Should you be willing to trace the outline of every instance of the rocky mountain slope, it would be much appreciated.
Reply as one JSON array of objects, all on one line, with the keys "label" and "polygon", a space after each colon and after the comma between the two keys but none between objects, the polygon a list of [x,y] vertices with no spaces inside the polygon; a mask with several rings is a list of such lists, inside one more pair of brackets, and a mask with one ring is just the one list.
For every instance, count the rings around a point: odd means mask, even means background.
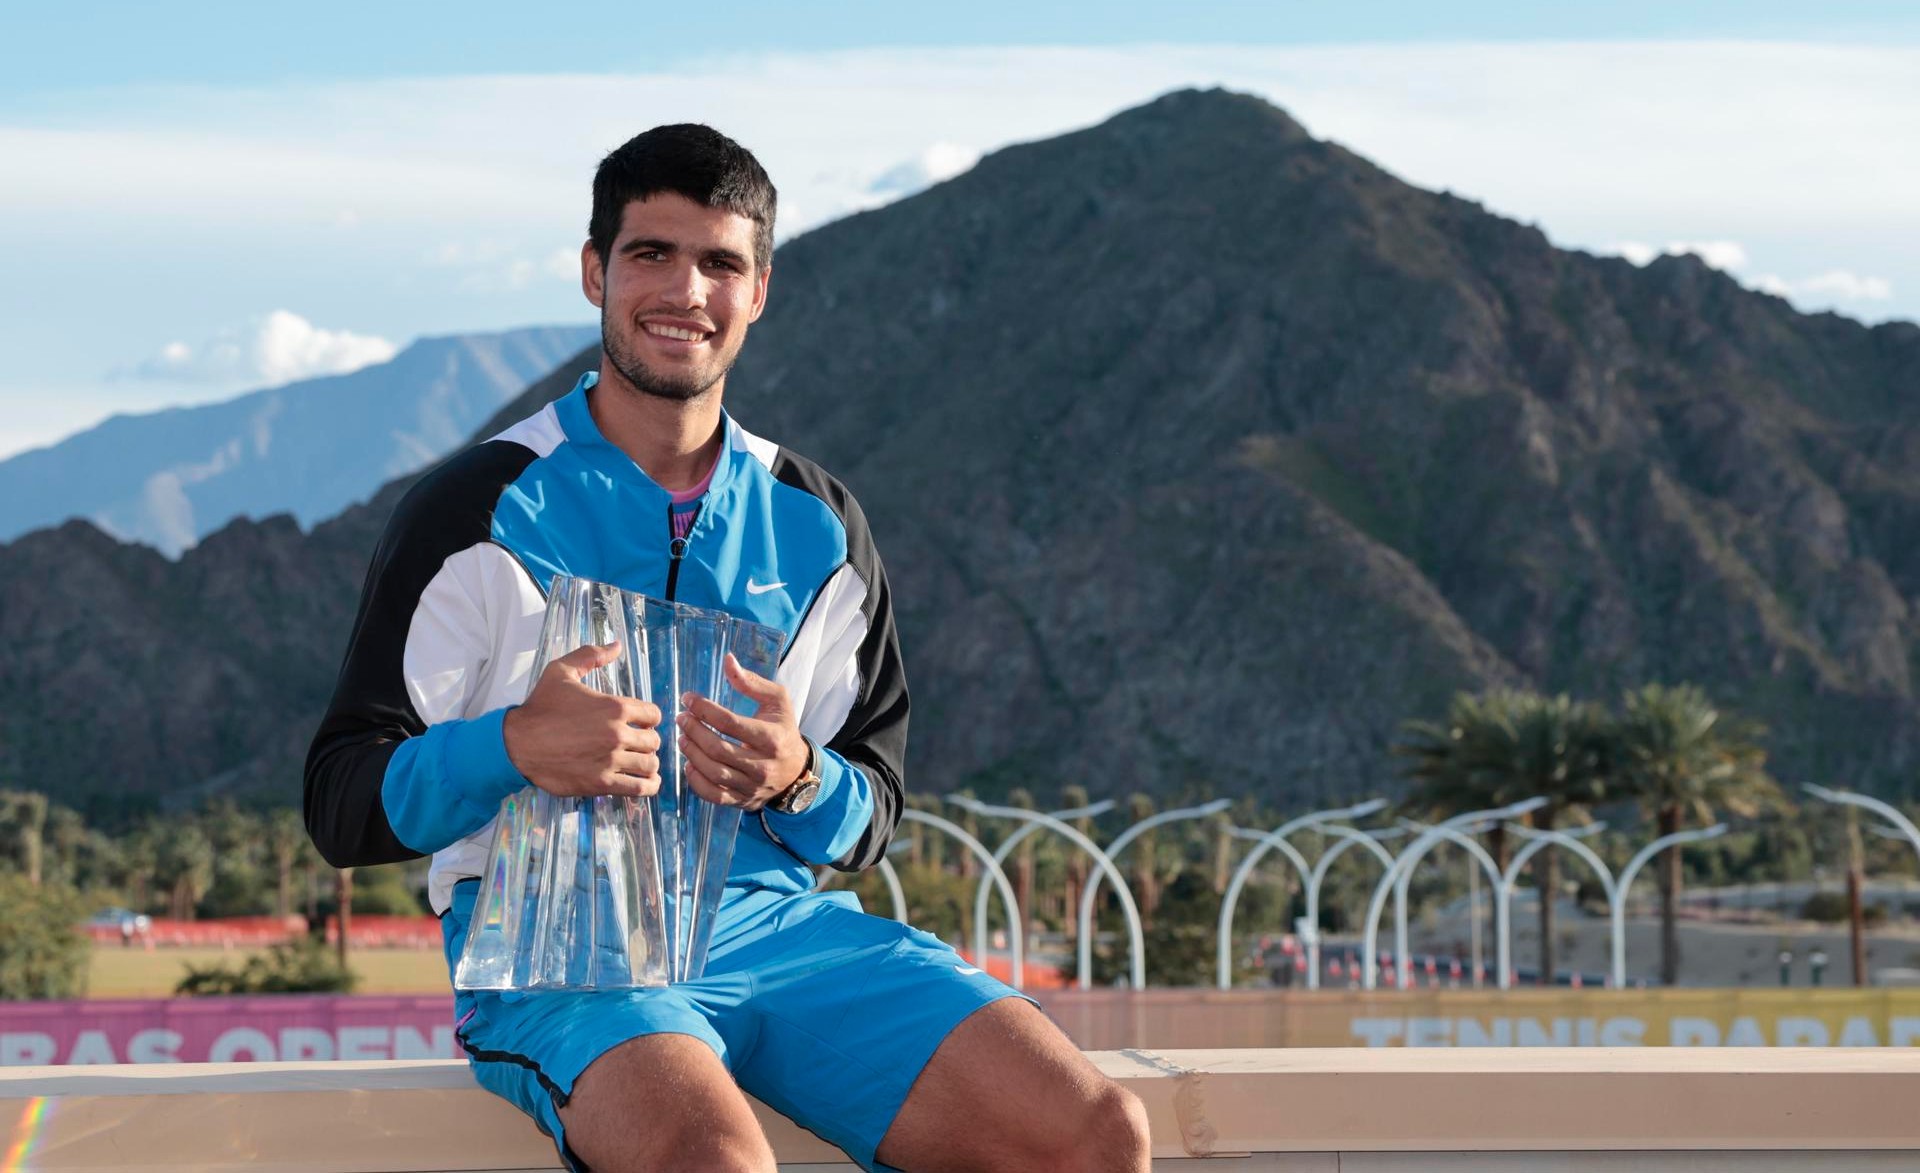
[{"label": "rocky mountain slope", "polygon": [[[1782,775],[1903,793],[1914,762],[1916,595],[1920,595],[1920,327],[1804,315],[1684,256],[1634,265],[1554,248],[1538,230],[1402,182],[1253,97],[1182,91],[1065,137],[999,151],[948,184],[800,236],[777,253],[770,304],[729,384],[729,406],[749,426],[823,462],[862,498],[892,575],[915,702],[911,784],[927,790],[1084,782],[1094,794],[1201,787],[1292,804],[1396,789],[1388,746],[1404,717],[1436,714],[1452,690],[1515,682],[1605,698],[1645,680],[1691,680],[1768,724]],[[292,796],[389,492],[302,537],[285,521],[230,526],[173,566],[72,524],[0,551],[0,771],[51,789],[155,791],[211,781]],[[505,419],[565,390],[587,354],[501,412]]]},{"label": "rocky mountain slope", "polygon": [[74,517],[85,518],[118,538],[152,545],[172,557],[235,518],[290,512],[305,526],[333,516],[395,477],[416,471],[458,447],[484,418],[570,354],[598,339],[596,327],[537,328],[417,340],[389,361],[346,374],[305,380],[215,403],[113,418],[46,448],[0,461],[0,541]]}]

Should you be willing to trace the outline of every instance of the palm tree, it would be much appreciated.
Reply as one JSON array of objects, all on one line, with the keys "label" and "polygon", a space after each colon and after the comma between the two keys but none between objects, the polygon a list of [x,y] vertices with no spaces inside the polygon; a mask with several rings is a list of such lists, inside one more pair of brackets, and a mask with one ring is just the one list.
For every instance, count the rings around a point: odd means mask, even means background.
[{"label": "palm tree", "polygon": [[[1764,805],[1781,800],[1778,786],[1764,771],[1765,750],[1758,742],[1764,731],[1759,725],[1722,714],[1701,688],[1691,685],[1667,686],[1655,683],[1627,694],[1615,726],[1613,756],[1620,788],[1653,815],[1660,837],[1677,832],[1688,815],[1708,824],[1721,809],[1744,816],[1756,814]],[[1675,910],[1682,883],[1681,857],[1677,847],[1669,847],[1657,872],[1661,903],[1661,981],[1669,986],[1677,983],[1679,960]]]},{"label": "palm tree", "polygon": [[314,851],[301,812],[290,807],[275,809],[269,821],[268,836],[275,865],[277,884],[276,914],[284,920],[293,912],[293,872]]},{"label": "palm tree", "polygon": [[[1137,908],[1144,928],[1150,926],[1159,901],[1159,888],[1155,862],[1158,829],[1151,829],[1142,833],[1133,847],[1134,855],[1134,878],[1139,891]],[[1127,810],[1129,825],[1139,823],[1157,812],[1153,799],[1145,793],[1137,792],[1129,796]]]},{"label": "palm tree", "polygon": [[[1391,748],[1394,753],[1411,760],[1404,772],[1415,782],[1405,804],[1429,817],[1442,818],[1466,811],[1504,806],[1533,796],[1513,770],[1519,713],[1531,694],[1501,687],[1479,695],[1462,692],[1454,695],[1444,721],[1415,720],[1405,723],[1403,740]],[[1509,854],[1504,827],[1496,825],[1488,833],[1496,867],[1505,870]]]},{"label": "palm tree", "polygon": [[[1028,834],[1023,837],[1014,853],[1013,886],[1021,923],[1030,942],[1035,931],[1034,882],[1035,877],[1034,834]],[[1008,795],[1006,805],[1023,810],[1034,810],[1036,805],[1032,793],[1024,788],[1014,788]],[[1007,830],[1008,834],[1016,833],[1027,825],[1022,822],[1015,822]]]},{"label": "palm tree", "polygon": [[[1067,858],[1065,866],[1065,913],[1069,924],[1076,913],[1088,875],[1089,864],[1085,853],[1075,848]],[[1063,809],[1080,809],[1090,804],[1090,795],[1083,785],[1072,783],[1061,788],[1060,804]],[[1075,829],[1090,839],[1095,839],[1092,817],[1082,817],[1074,821]]]},{"label": "palm tree", "polygon": [[48,811],[48,798],[36,791],[0,791],[0,833],[7,841],[7,851],[18,859],[20,868],[30,885],[39,887],[41,879],[44,832]]},{"label": "palm tree", "polygon": [[[1414,760],[1409,770],[1417,784],[1410,801],[1441,815],[1508,804],[1536,796],[1548,801],[1529,817],[1534,828],[1552,831],[1567,815],[1577,816],[1606,797],[1609,767],[1609,722],[1603,709],[1589,702],[1576,702],[1565,694],[1549,697],[1530,692],[1496,688],[1480,696],[1456,695],[1445,723],[1413,722],[1407,728],[1408,740],[1395,749]],[[1540,902],[1540,968],[1543,982],[1551,982],[1556,972],[1554,916],[1558,881],[1557,852],[1550,846],[1536,855],[1534,875]],[[1497,825],[1488,833],[1497,867],[1504,873],[1509,856],[1505,829]]]},{"label": "palm tree", "polygon": [[216,860],[213,845],[197,823],[185,823],[158,839],[157,878],[170,890],[168,916],[180,920],[195,919],[196,906],[211,884]]}]

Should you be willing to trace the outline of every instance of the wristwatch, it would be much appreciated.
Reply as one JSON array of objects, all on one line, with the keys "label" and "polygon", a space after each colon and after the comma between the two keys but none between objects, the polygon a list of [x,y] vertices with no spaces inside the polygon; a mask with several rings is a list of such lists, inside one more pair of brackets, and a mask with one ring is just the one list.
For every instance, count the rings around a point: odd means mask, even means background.
[{"label": "wristwatch", "polygon": [[785,790],[766,803],[767,809],[786,814],[799,814],[810,808],[820,792],[822,781],[816,771],[817,751],[811,739],[803,738],[807,746],[808,756],[801,776]]}]

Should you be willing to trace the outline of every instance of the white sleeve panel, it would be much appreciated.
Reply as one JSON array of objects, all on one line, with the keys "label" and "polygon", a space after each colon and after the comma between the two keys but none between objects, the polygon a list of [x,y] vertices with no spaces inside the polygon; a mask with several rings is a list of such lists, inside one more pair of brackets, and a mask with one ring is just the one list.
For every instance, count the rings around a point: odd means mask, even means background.
[{"label": "white sleeve panel", "polygon": [[778,676],[798,709],[800,730],[818,744],[824,744],[838,733],[860,694],[862,686],[857,653],[869,629],[863,609],[867,586],[849,563],[829,578],[796,634]]},{"label": "white sleeve panel", "polygon": [[483,542],[448,557],[422,594],[409,626],[402,666],[409,697],[422,721],[429,725],[456,718],[475,716],[523,699],[531,655],[500,655],[498,648],[531,647],[532,640],[515,641],[509,633],[524,633],[530,617],[536,632],[545,602],[518,562],[498,545]]}]

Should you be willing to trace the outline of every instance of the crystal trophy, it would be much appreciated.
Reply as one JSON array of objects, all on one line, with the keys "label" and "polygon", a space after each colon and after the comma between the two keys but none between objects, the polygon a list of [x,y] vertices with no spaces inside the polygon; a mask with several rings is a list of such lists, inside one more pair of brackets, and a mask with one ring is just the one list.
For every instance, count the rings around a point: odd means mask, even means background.
[{"label": "crystal trophy", "polygon": [[584,684],[599,691],[651,701],[661,707],[660,791],[652,797],[559,798],[531,785],[504,800],[495,821],[492,845],[454,983],[460,989],[583,989],[658,986],[701,976],[732,853],[741,812],[701,800],[688,785],[674,722],[681,694],[693,692],[749,717],[755,705],[725,680],[724,657],[731,651],[747,670],[772,678],[784,640],[784,632],[720,612],[655,599],[585,579],[555,576],[530,681],[537,681],[550,662],[586,644],[619,643],[620,656],[583,676]]}]

